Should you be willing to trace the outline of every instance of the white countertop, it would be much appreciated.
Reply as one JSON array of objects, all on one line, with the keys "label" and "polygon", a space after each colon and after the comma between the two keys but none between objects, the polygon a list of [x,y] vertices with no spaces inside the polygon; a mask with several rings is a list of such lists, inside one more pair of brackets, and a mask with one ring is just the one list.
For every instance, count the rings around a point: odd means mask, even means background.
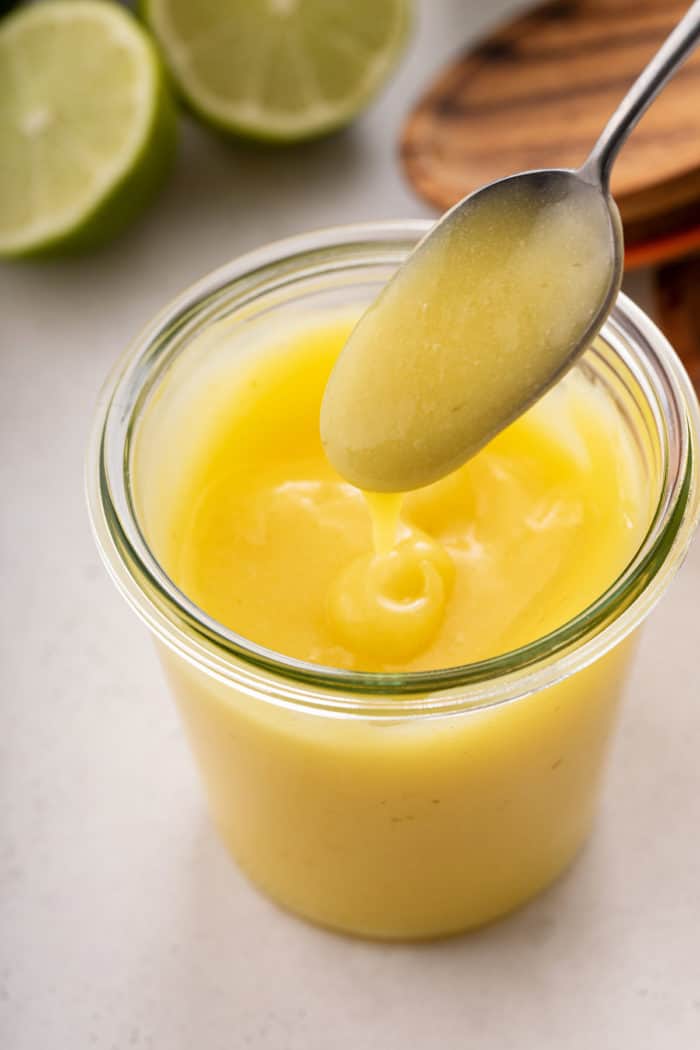
[{"label": "white countertop", "polygon": [[395,1050],[406,1046],[447,1050],[691,1050],[700,1045],[700,737],[698,628],[700,543],[646,630],[609,768],[602,812],[595,838],[571,874],[516,916],[477,934],[421,947],[377,945],[326,934],[280,912],[245,883],[212,833],[184,740],[145,633],[102,571],[89,531],[82,493],[83,450],[99,385],[127,341],[175,292],[228,258],[271,239],[338,222],[429,214],[402,181],[393,148],[401,117],[428,77],[455,47],[516,4],[464,0],[424,1],[420,29],[401,72],[379,104],[347,134],[286,153],[236,148],[189,126],[172,181],[142,222],[112,247],[82,261],[0,267],[0,791],[0,1047],[4,1050]]}]

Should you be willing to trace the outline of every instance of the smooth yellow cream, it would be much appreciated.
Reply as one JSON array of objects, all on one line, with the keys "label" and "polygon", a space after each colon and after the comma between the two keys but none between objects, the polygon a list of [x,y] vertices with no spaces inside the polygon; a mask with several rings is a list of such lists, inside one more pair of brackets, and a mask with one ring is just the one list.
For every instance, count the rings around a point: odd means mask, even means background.
[{"label": "smooth yellow cream", "polygon": [[[405,498],[400,525],[396,499],[376,514],[374,537],[366,498],[337,475],[322,452],[317,417],[326,379],[355,318],[301,321],[293,316],[285,333],[278,328],[262,338],[225,322],[211,328],[168,373],[149,406],[135,439],[133,474],[140,521],[155,554],[186,594],[229,628],[283,653],[340,667],[410,670],[445,667],[503,652],[554,629],[599,595],[623,569],[647,526],[650,510],[640,457],[607,392],[577,371],[458,472]],[[365,696],[344,716],[276,701],[276,683],[233,684],[162,649],[163,660],[197,756],[217,827],[242,868],[279,903],[318,922],[365,935],[396,938],[436,936],[477,925],[504,913],[547,885],[570,862],[590,829],[601,765],[630,651],[625,643],[565,681],[509,703],[434,717],[399,710],[402,699],[388,695],[381,717],[364,710]],[[380,560],[396,556],[398,568]]]},{"label": "smooth yellow cream", "polygon": [[322,404],[321,427],[326,453],[342,476],[365,490],[407,491],[437,480],[467,460],[547,389],[571,363],[571,354],[581,341],[608,298],[613,277],[611,224],[614,220],[598,190],[583,184],[557,201],[517,182],[505,184],[499,192],[480,195],[443,222],[419,245],[357,324],[334,368]]},{"label": "smooth yellow cream", "polygon": [[[348,333],[349,324],[337,323],[308,332],[286,343],[262,349],[229,377],[230,391],[200,448],[191,448],[159,556],[178,586],[212,617],[249,639],[281,653],[323,665],[378,671],[438,669],[487,658],[531,642],[566,622],[604,591],[626,564],[641,539],[643,485],[629,437],[604,397],[575,373],[457,472],[439,482],[404,497],[399,521],[397,496],[373,497],[384,504],[384,534],[373,537],[371,516],[364,495],[337,475],[325,457],[318,431],[318,411],[327,377]],[[189,406],[195,419],[208,413],[205,399]]]}]

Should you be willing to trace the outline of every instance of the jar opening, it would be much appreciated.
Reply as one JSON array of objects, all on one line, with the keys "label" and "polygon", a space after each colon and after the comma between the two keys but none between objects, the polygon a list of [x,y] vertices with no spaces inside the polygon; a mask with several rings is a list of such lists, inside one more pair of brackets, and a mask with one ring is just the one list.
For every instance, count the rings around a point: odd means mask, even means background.
[{"label": "jar opening", "polygon": [[481,707],[520,696],[559,680],[598,658],[637,626],[662,594],[687,549],[699,512],[695,461],[698,426],[698,406],[684,370],[663,336],[638,308],[621,295],[592,354],[599,374],[614,376],[611,394],[641,414],[636,430],[657,448],[658,502],[648,531],[627,568],[592,604],[559,628],[519,649],[475,663],[433,671],[396,674],[350,671],[306,663],[253,643],[211,619],[177,588],[160,566],[144,536],[134,504],[131,463],[135,427],[149,397],[194,335],[225,315],[245,323],[257,311],[293,307],[302,287],[307,298],[334,286],[359,293],[368,280],[386,279],[430,224],[400,223],[339,228],[280,242],[232,262],[184,293],[152,323],[126,354],[107,383],[99,405],[87,468],[88,497],[93,525],[103,558],[120,590],[161,641],[198,666],[244,690],[273,692],[278,702],[318,707],[331,713],[359,707],[367,712],[388,707],[435,712],[458,706]]}]

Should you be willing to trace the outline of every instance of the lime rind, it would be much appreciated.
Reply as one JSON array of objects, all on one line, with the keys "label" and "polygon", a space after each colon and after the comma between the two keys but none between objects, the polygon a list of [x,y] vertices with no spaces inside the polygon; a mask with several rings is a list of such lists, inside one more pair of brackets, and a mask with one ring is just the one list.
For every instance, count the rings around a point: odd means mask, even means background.
[{"label": "lime rind", "polygon": [[[49,33],[58,25],[86,25],[103,34],[102,42],[116,40],[124,44],[139,76],[131,86],[136,101],[126,139],[113,157],[95,164],[85,182],[84,192],[64,207],[43,206],[33,220],[21,223],[14,229],[0,228],[0,256],[15,258],[46,256],[76,252],[98,245],[116,235],[144,208],[163,181],[173,161],[177,136],[176,110],[163,65],[156,47],[130,12],[104,0],[45,0],[8,15],[0,24],[0,60],[10,64],[14,50],[21,52],[23,34]],[[70,159],[62,161],[64,169],[81,153],[80,129],[65,127],[66,153]],[[41,165],[33,164],[30,175],[40,185],[42,180]],[[70,63],[70,57],[57,52],[56,61]],[[51,197],[50,174],[42,189]],[[28,119],[40,120],[42,115],[29,112]],[[8,149],[4,159],[8,166],[12,159]]]}]

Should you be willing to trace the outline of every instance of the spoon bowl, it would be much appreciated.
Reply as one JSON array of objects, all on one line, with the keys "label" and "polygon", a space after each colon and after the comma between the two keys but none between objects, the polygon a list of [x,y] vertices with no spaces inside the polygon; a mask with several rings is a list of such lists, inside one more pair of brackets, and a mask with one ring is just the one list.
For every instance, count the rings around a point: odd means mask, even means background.
[{"label": "spoon bowl", "polygon": [[459,466],[543,395],[563,375],[600,329],[616,297],[622,274],[622,233],[616,207],[602,187],[575,171],[555,170],[526,173],[495,182],[459,202],[425,237],[356,326],[337,361],[326,388],[321,411],[321,435],[329,458],[344,477],[367,491],[404,491],[430,484]]}]

